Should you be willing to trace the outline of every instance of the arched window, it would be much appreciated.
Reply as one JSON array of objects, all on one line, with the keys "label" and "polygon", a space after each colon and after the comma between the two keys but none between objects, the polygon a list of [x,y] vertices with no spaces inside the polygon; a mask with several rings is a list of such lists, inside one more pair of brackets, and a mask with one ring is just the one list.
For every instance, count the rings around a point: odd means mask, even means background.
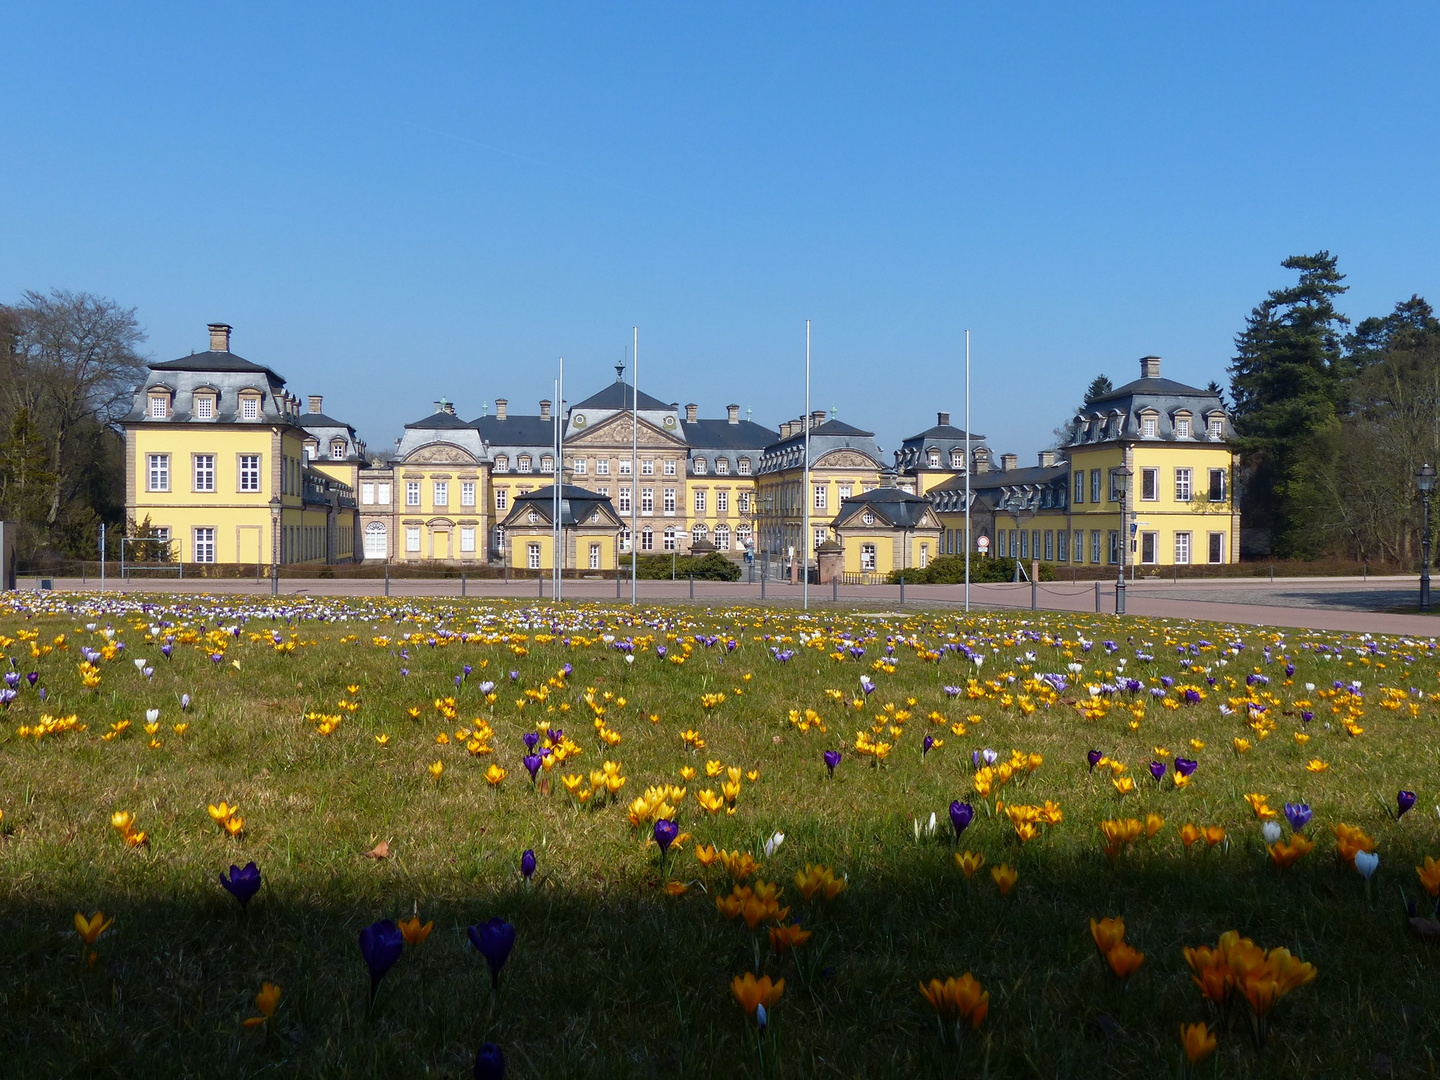
[{"label": "arched window", "polygon": [[627,552],[630,550],[631,542],[631,533],[628,526],[621,529],[619,536],[620,551]]},{"label": "arched window", "polygon": [[346,455],[346,443],[344,439],[339,438],[332,440],[330,446],[330,458],[344,458]]},{"label": "arched window", "polygon": [[654,536],[652,527],[646,526],[641,531],[640,537],[641,541],[641,551],[649,551],[653,550],[653,540]]},{"label": "arched window", "polygon": [[378,521],[372,521],[365,526],[364,533],[364,558],[385,559],[388,555],[388,540],[386,523]]},{"label": "arched window", "polygon": [[730,531],[727,525],[721,524],[716,526],[714,534],[714,543],[717,549],[721,551],[728,551],[730,547]]},{"label": "arched window", "polygon": [[737,543],[743,545],[748,543],[751,538],[751,526],[747,523],[743,523],[737,526],[735,533]]},{"label": "arched window", "polygon": [[676,551],[676,530],[674,526],[667,526],[664,533],[664,550],[669,551]]},{"label": "arched window", "polygon": [[702,523],[697,523],[692,530],[692,543],[699,543],[707,539],[708,530],[706,525]]}]

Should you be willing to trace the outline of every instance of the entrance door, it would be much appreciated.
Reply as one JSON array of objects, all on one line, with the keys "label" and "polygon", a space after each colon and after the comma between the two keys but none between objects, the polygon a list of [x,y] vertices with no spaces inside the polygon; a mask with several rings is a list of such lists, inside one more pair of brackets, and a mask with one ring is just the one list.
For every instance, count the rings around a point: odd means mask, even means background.
[{"label": "entrance door", "polygon": [[433,532],[433,546],[434,550],[433,557],[438,560],[450,560],[450,532],[446,530]]}]

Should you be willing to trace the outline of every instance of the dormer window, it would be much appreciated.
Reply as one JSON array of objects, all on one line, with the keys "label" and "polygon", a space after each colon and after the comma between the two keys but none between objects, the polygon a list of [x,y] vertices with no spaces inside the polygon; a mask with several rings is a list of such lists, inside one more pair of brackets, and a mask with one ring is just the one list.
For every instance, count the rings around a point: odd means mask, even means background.
[{"label": "dormer window", "polygon": [[495,471],[500,472],[504,472],[509,468],[508,456],[504,455],[496,456],[495,463]]},{"label": "dormer window", "polygon": [[1209,434],[1212,439],[1223,439],[1224,435],[1224,417],[1216,415],[1209,418]]},{"label": "dormer window", "polygon": [[527,455],[520,455],[517,460],[517,470],[521,473],[531,473],[531,458]]},{"label": "dormer window", "polygon": [[952,449],[950,456],[950,467],[953,469],[962,469],[964,466],[964,458],[963,451],[956,449]]},{"label": "dormer window", "polygon": [[333,459],[343,459],[346,455],[346,443],[344,439],[337,438],[333,440],[330,445],[330,457]]},{"label": "dormer window", "polygon": [[1153,413],[1143,413],[1141,416],[1141,433],[1143,437],[1150,438],[1156,437],[1158,433],[1158,416]]},{"label": "dormer window", "polygon": [[1174,421],[1174,429],[1176,438],[1190,438],[1192,433],[1191,426],[1191,416],[1187,413],[1176,414]]},{"label": "dormer window", "polygon": [[729,471],[729,463],[727,459],[721,458],[716,459],[716,473],[720,475],[728,475]]},{"label": "dormer window", "polygon": [[738,470],[739,475],[750,475],[751,471],[751,463],[749,457],[741,457],[738,462]]},{"label": "dormer window", "polygon": [[706,460],[702,457],[698,457],[694,459],[693,465],[694,471],[696,475],[705,475],[707,468]]},{"label": "dormer window", "polygon": [[208,392],[194,394],[194,417],[199,420],[214,420],[216,403],[215,394]]},{"label": "dormer window", "polygon": [[547,474],[553,473],[554,469],[554,458],[548,455],[544,455],[541,460],[541,472]]},{"label": "dormer window", "polygon": [[168,393],[151,393],[149,400],[149,416],[154,419],[167,419],[170,413],[169,408],[170,399]]},{"label": "dormer window", "polygon": [[258,392],[242,392],[240,400],[240,416],[242,420],[257,420],[260,416],[260,396]]},{"label": "dormer window", "polygon": [[927,465],[932,468],[939,468],[940,460],[940,456],[938,450],[931,450],[927,452]]}]

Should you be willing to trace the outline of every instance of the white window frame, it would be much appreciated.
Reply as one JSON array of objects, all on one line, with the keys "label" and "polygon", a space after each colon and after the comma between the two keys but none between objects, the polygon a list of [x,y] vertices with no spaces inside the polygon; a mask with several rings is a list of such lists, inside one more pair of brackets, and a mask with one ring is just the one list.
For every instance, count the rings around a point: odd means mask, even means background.
[{"label": "white window frame", "polygon": [[[1207,500],[1212,503],[1223,503],[1227,501],[1228,495],[1228,470],[1221,468],[1210,468],[1208,476]],[[1216,474],[1219,478],[1219,499],[1214,497]]]},{"label": "white window frame", "polygon": [[877,565],[877,549],[875,543],[862,543],[860,550],[860,567],[862,572],[875,572]]},{"label": "white window frame", "polygon": [[147,458],[147,477],[148,483],[147,490],[153,492],[170,492],[170,454],[149,454]]},{"label": "white window frame", "polygon": [[618,463],[618,475],[623,476],[629,476],[633,475],[633,460],[629,458],[621,458]]},{"label": "white window frame", "polygon": [[1177,438],[1191,438],[1191,418],[1187,416],[1175,417],[1175,434]]},{"label": "white window frame", "polygon": [[697,457],[693,459],[693,467],[695,475],[706,475],[707,463],[705,457]]},{"label": "white window frame", "polygon": [[476,530],[474,526],[463,526],[460,528],[459,549],[461,553],[474,553],[476,549]]},{"label": "white window frame", "polygon": [[1174,533],[1174,560],[1176,565],[1187,565],[1191,564],[1193,546],[1191,533],[1186,531]]},{"label": "white window frame", "polygon": [[1192,501],[1193,491],[1193,470],[1189,467],[1175,467],[1175,501],[1183,503],[1188,503]]},{"label": "white window frame", "polygon": [[361,487],[361,505],[374,505],[375,501],[375,486],[374,482],[362,482]]},{"label": "white window frame", "polygon": [[214,454],[194,454],[192,460],[193,482],[193,490],[197,492],[212,493],[216,490],[216,462]]},{"label": "white window frame", "polygon": [[618,512],[623,513],[631,513],[632,489],[632,485],[620,485],[617,492],[618,506]]},{"label": "white window frame", "polygon": [[149,405],[150,410],[149,415],[151,419],[164,419],[169,417],[169,399],[168,395],[155,394],[150,396]]},{"label": "white window frame", "polygon": [[640,463],[642,476],[654,476],[654,459],[646,459],[642,459]]},{"label": "white window frame", "polygon": [[729,475],[729,464],[728,459],[721,457],[716,459],[715,466],[715,471],[717,475]]},{"label": "white window frame", "polygon": [[664,551],[674,551],[678,550],[678,540],[676,528],[673,526],[666,526],[663,536]]},{"label": "white window frame", "polygon": [[216,560],[216,529],[212,527],[195,527],[192,532],[193,540],[193,562],[204,564],[214,564]]},{"label": "white window frame", "polygon": [[600,569],[601,555],[601,544],[593,542],[589,544],[589,554],[588,563],[589,569],[594,570]]},{"label": "white window frame", "polygon": [[676,476],[676,462],[672,459],[665,459],[663,466],[663,475],[668,476]]},{"label": "white window frame", "polygon": [[365,558],[383,559],[388,557],[388,532],[385,522],[373,521],[366,525],[363,534],[363,548]]},{"label": "white window frame", "polygon": [[730,550],[730,541],[731,533],[728,525],[722,523],[717,525],[714,531],[714,543],[717,549],[721,551],[726,551]]},{"label": "white window frame", "polygon": [[377,505],[388,505],[391,501],[391,486],[389,482],[379,482],[377,485],[377,496],[376,494]]},{"label": "white window frame", "polygon": [[520,455],[517,459],[517,471],[523,474],[527,474],[531,472],[531,460],[529,455]]},{"label": "white window frame", "polygon": [[587,475],[588,463],[586,458],[572,458],[572,470],[575,475]]},{"label": "white window frame", "polygon": [[508,489],[504,488],[495,488],[495,504],[497,512],[502,512],[507,509],[508,497]]},{"label": "white window frame", "polygon": [[606,476],[610,475],[610,463],[608,459],[601,458],[596,460],[596,476]]},{"label": "white window frame", "polygon": [[716,493],[716,512],[720,514],[728,513],[729,509],[729,491],[728,490],[718,490]]},{"label": "white window frame", "polygon": [[476,504],[476,485],[474,481],[462,481],[460,485],[460,506],[467,507],[473,508]]},{"label": "white window frame", "polygon": [[238,458],[238,487],[241,492],[260,492],[263,488],[262,478],[263,472],[263,460],[261,454],[240,454]]},{"label": "white window frame", "polygon": [[741,513],[749,513],[751,508],[751,492],[747,491],[742,491],[737,493],[737,510]]},{"label": "white window frame", "polygon": [[432,482],[432,487],[433,505],[437,507],[448,507],[448,481],[437,480]]},{"label": "white window frame", "polygon": [[255,420],[259,418],[260,414],[260,401],[258,397],[253,395],[248,395],[241,398],[241,419],[246,420]]},{"label": "white window frame", "polygon": [[405,505],[408,507],[419,507],[421,504],[420,481],[406,481],[406,498]]},{"label": "white window frame", "polygon": [[825,510],[827,507],[828,495],[828,484],[813,484],[814,504],[814,510]]},{"label": "white window frame", "polygon": [[[1220,564],[1225,562],[1225,534],[1221,532],[1212,532],[1207,535],[1207,561],[1211,564]],[[1211,558],[1212,550],[1218,554],[1218,558]]]},{"label": "white window frame", "polygon": [[641,488],[640,513],[646,515],[652,515],[654,503],[654,488]]},{"label": "white window frame", "polygon": [[543,455],[541,459],[541,474],[553,474],[554,470],[554,458],[549,455]]},{"label": "white window frame", "polygon": [[741,457],[738,461],[738,466],[737,470],[739,475],[751,475],[751,460],[747,457]]},{"label": "white window frame", "polygon": [[640,538],[641,543],[639,548],[643,551],[649,551],[653,550],[653,543],[654,533],[652,528],[648,525],[641,529]]},{"label": "white window frame", "polygon": [[421,550],[421,529],[417,526],[407,526],[405,529],[406,553],[419,553]]},{"label": "white window frame", "polygon": [[527,544],[527,565],[528,569],[536,570],[541,569],[541,544],[532,542]]},{"label": "white window frame", "polygon": [[215,413],[215,398],[213,394],[206,393],[195,395],[194,399],[196,419],[209,420],[214,419]]},{"label": "white window frame", "polygon": [[705,490],[701,489],[694,492],[694,505],[696,514],[702,514],[706,513],[707,495]]}]

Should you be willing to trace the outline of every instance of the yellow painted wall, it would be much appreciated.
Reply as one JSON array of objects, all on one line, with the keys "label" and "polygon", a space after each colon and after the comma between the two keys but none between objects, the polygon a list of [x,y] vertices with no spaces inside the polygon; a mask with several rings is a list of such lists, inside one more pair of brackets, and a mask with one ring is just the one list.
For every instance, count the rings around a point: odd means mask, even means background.
[{"label": "yellow painted wall", "polygon": [[[613,571],[617,566],[616,553],[617,538],[614,532],[597,529],[583,529],[578,532],[567,530],[565,537],[564,569],[583,571],[591,570],[589,556],[591,544],[598,544],[600,557],[597,571]],[[516,570],[533,570],[529,560],[529,545],[539,544],[539,569],[549,571],[554,567],[554,549],[553,534],[546,526],[506,528],[505,539],[509,555],[509,565]]]}]

